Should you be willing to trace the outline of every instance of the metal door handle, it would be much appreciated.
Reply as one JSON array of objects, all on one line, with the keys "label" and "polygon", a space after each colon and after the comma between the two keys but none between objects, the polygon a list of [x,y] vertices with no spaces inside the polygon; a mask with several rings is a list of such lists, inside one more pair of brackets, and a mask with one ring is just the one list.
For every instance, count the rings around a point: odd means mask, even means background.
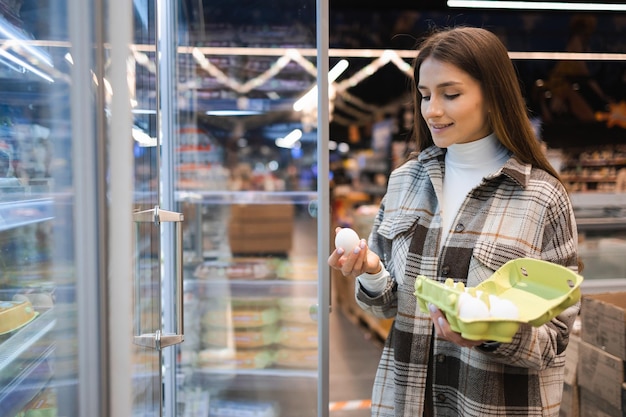
[{"label": "metal door handle", "polygon": [[175,267],[176,290],[178,297],[176,305],[176,333],[170,334],[166,334],[158,330],[154,333],[149,333],[138,335],[134,337],[134,344],[141,346],[159,350],[166,347],[184,342],[184,327],[183,306],[184,302],[183,283],[183,252],[182,229],[181,223],[185,220],[182,213],[162,210],[156,205],[155,208],[134,213],[134,222],[141,223],[154,222],[157,227],[163,222],[171,222],[175,223],[176,239],[176,269]]}]

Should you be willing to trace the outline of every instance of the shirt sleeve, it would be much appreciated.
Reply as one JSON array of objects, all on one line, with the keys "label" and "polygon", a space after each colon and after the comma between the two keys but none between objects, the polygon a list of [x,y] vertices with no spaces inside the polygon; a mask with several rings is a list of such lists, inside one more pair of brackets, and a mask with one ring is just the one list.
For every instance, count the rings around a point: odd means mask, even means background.
[{"label": "shirt sleeve", "polygon": [[385,288],[388,280],[390,276],[389,272],[387,271],[381,261],[380,263],[381,269],[380,271],[374,274],[365,273],[357,277],[358,282],[369,295],[373,296],[380,295]]}]

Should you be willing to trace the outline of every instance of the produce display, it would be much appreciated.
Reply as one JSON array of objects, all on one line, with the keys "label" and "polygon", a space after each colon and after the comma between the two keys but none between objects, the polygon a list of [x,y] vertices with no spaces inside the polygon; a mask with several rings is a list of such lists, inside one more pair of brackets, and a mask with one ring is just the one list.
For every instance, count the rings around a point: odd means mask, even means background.
[{"label": "produce display", "polygon": [[415,294],[420,310],[425,313],[429,313],[428,304],[432,303],[444,313],[453,330],[462,334],[464,338],[472,340],[491,340],[505,343],[510,342],[522,322],[535,326],[541,326],[580,300],[581,294],[580,285],[584,278],[568,268],[546,261],[528,258],[519,258],[506,263],[487,279],[474,287],[466,287],[465,283],[449,278],[443,283],[423,276],[417,276],[415,284]]}]

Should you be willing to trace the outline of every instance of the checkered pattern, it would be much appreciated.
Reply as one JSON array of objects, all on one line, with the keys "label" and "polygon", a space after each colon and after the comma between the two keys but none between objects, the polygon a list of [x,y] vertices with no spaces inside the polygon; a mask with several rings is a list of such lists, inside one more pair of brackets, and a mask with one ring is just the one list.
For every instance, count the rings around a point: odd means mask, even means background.
[{"label": "checkered pattern", "polygon": [[423,151],[392,173],[388,188],[369,239],[370,248],[379,254],[391,276],[385,291],[379,296],[371,297],[357,285],[357,301],[365,310],[378,317],[395,317],[395,322],[386,342],[374,384],[372,403],[372,416],[403,416],[420,417],[424,415],[427,376],[432,382],[432,410],[437,417],[558,416],[561,396],[564,352],[579,305],[572,306],[550,322],[540,327],[522,325],[511,343],[503,345],[491,354],[465,348],[434,338],[430,317],[420,312],[414,293],[415,276],[422,275],[443,281],[448,277],[472,287],[489,277],[507,261],[521,257],[541,259],[577,269],[577,234],[571,203],[561,183],[545,172],[511,157],[501,170],[486,178],[468,194],[440,252],[441,220],[438,200],[442,193],[445,151],[434,147]]}]

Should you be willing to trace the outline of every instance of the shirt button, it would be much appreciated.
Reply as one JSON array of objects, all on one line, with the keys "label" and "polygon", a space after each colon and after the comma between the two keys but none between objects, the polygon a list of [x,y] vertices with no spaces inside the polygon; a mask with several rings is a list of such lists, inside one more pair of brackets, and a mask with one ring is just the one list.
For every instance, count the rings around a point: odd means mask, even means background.
[{"label": "shirt button", "polygon": [[455,227],[455,231],[457,232],[461,232],[464,231],[465,227],[462,223],[458,223]]},{"label": "shirt button", "polygon": [[437,400],[441,402],[445,402],[446,401],[446,397],[445,394],[439,393],[441,394],[437,394],[436,399],[437,397]]},{"label": "shirt button", "polygon": [[442,275],[446,276],[447,275],[450,273],[450,267],[446,265],[442,267]]},{"label": "shirt button", "polygon": [[436,358],[437,362],[440,363],[444,363],[446,359],[446,356],[442,354],[438,354]]}]

